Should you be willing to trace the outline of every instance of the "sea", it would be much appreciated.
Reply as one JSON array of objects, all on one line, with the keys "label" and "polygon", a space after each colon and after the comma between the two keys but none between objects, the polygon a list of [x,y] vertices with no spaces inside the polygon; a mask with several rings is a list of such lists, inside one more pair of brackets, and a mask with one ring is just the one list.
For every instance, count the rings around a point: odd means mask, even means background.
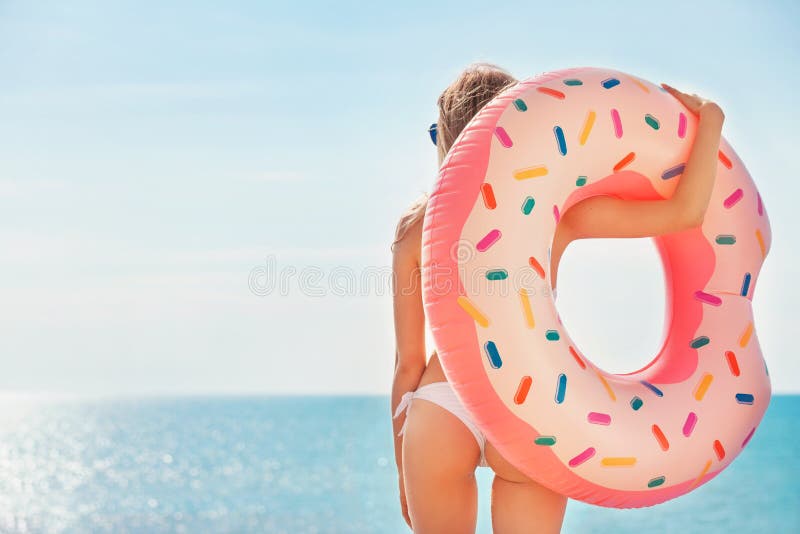
[{"label": "sea", "polygon": [[[410,533],[401,516],[388,396],[333,396],[193,397],[189,396],[97,399],[4,398],[0,404],[0,533],[251,533]],[[562,533],[800,533],[800,423],[800,396],[775,395],[760,426],[744,451],[724,472],[689,494],[655,506],[637,509],[610,509],[569,500]],[[479,491],[477,533],[491,533],[490,502],[492,470],[480,467],[476,473]]]}]

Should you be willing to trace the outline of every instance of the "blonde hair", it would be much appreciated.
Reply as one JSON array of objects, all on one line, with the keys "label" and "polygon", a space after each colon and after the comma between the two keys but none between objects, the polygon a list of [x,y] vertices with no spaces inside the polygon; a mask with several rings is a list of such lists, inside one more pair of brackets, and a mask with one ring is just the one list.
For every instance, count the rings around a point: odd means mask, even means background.
[{"label": "blonde hair", "polygon": [[[437,102],[439,110],[437,125],[437,144],[438,162],[440,167],[455,140],[475,115],[490,101],[505,89],[518,82],[510,73],[498,66],[488,62],[476,62],[468,66],[440,95]],[[391,250],[404,237],[410,228],[424,217],[428,197],[425,193],[416,199],[401,218],[397,226],[395,237]]]}]

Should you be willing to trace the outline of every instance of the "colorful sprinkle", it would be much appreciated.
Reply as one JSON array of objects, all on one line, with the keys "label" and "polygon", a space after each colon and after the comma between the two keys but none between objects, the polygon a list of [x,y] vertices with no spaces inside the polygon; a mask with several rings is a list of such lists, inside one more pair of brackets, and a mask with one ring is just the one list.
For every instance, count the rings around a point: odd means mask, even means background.
[{"label": "colorful sprinkle", "polygon": [[476,249],[481,252],[484,252],[500,239],[502,233],[497,229],[493,229],[484,236],[476,245]]},{"label": "colorful sprinkle", "polygon": [[649,114],[645,114],[645,122],[651,127],[655,130],[657,130],[660,128],[660,124],[658,120],[653,116]]},{"label": "colorful sprinkle", "polygon": [[636,457],[605,457],[601,459],[601,464],[604,466],[630,466],[634,465],[636,461]]},{"label": "colorful sprinkle", "polygon": [[616,397],[610,385],[599,370],[595,370],[598,377],[612,401],[616,401]]},{"label": "colorful sprinkle", "polygon": [[466,296],[460,295],[457,299],[457,303],[480,325],[483,327],[487,327],[489,325],[489,321],[487,317],[477,309],[473,303]]},{"label": "colorful sprinkle", "polygon": [[656,394],[659,397],[663,397],[663,392],[658,388],[652,384],[646,381],[642,380],[640,380],[640,384],[641,383]]},{"label": "colorful sprinkle", "polygon": [[587,416],[588,422],[594,424],[606,425],[610,425],[611,420],[611,416],[609,414],[594,412],[589,412]]},{"label": "colorful sprinkle", "polygon": [[669,444],[667,439],[663,432],[657,424],[653,424],[651,428],[652,432],[656,439],[660,447],[663,451],[667,451],[669,448]]},{"label": "colorful sprinkle", "polygon": [[656,487],[662,485],[665,481],[665,476],[661,475],[663,476],[656,477],[652,479],[648,482],[647,487],[650,488]]},{"label": "colorful sprinkle", "polygon": [[537,87],[537,91],[550,96],[563,100],[565,97],[564,93],[556,90],[545,87]]},{"label": "colorful sprinkle", "polygon": [[724,207],[727,209],[731,208],[734,205],[740,200],[742,199],[743,195],[743,191],[741,188],[737,188],[734,192],[729,195],[723,202]]},{"label": "colorful sprinkle", "polygon": [[742,393],[737,393],[735,396],[737,402],[741,404],[745,404],[752,405],[754,400],[754,396],[752,394]]},{"label": "colorful sprinkle", "polygon": [[547,175],[548,171],[545,165],[541,165],[532,167],[520,169],[514,171],[513,175],[515,179],[520,180],[539,177]]},{"label": "colorful sprinkle", "polygon": [[519,111],[524,112],[528,110],[526,103],[521,99],[517,99],[513,101],[515,108]]},{"label": "colorful sprinkle", "polygon": [[693,412],[689,412],[689,413],[683,426],[682,433],[683,431],[684,436],[689,437],[695,427],[697,420],[697,415]]},{"label": "colorful sprinkle", "polygon": [[686,115],[682,112],[679,113],[678,129],[677,133],[679,138],[684,138],[686,134],[687,128],[687,119]]},{"label": "colorful sprinkle", "polygon": [[578,79],[566,79],[563,81],[565,85],[570,86],[578,86],[583,85],[582,81]]},{"label": "colorful sprinkle", "polygon": [[556,341],[560,339],[560,338],[559,334],[557,330],[547,330],[546,333],[546,339],[550,340],[551,341]]},{"label": "colorful sprinkle", "polygon": [[495,129],[495,135],[500,142],[503,147],[509,148],[513,146],[513,142],[504,128],[498,125]]},{"label": "colorful sprinkle", "polygon": [[519,293],[523,310],[526,325],[530,328],[534,328],[535,324],[533,313],[528,292],[524,288],[520,288]]},{"label": "colorful sprinkle", "polygon": [[650,92],[649,88],[636,78],[630,78],[629,76],[629,80],[630,79],[646,93]]},{"label": "colorful sprinkle", "polygon": [[757,195],[757,211],[759,216],[763,216],[763,207],[762,200],[760,196],[760,192]]},{"label": "colorful sprinkle", "polygon": [[557,439],[553,436],[538,436],[534,441],[535,444],[539,445],[550,446],[555,444]]},{"label": "colorful sprinkle", "polygon": [[743,441],[741,445],[742,448],[747,444],[753,435],[756,428],[757,427],[753,427],[749,432],[746,437]]},{"label": "colorful sprinkle", "polygon": [[690,346],[695,349],[699,348],[708,344],[710,340],[707,336],[699,336],[691,341]]},{"label": "colorful sprinkle", "polygon": [[637,396],[635,396],[631,399],[630,404],[631,406],[634,411],[638,411],[643,404],[643,403],[642,399]]},{"label": "colorful sprinkle", "polygon": [[723,460],[725,456],[725,451],[720,441],[719,440],[715,440],[713,444],[713,448],[717,456],[718,460]]},{"label": "colorful sprinkle", "polygon": [[694,293],[694,297],[698,300],[715,306],[719,306],[722,302],[721,298],[703,291],[698,290]]},{"label": "colorful sprinkle", "polygon": [[535,257],[531,256],[529,259],[529,264],[537,273],[541,279],[545,279],[545,273],[543,268],[539,262],[537,261]]},{"label": "colorful sprinkle", "polygon": [[558,377],[557,387],[555,397],[555,402],[560,404],[563,403],[565,395],[567,382],[567,378],[565,374],[561,373]]},{"label": "colorful sprinkle", "polygon": [[491,365],[495,368],[500,368],[502,365],[502,361],[495,343],[492,341],[488,341],[484,344],[484,348]]},{"label": "colorful sprinkle", "polygon": [[486,278],[489,280],[503,280],[507,278],[508,274],[507,270],[503,269],[495,269],[487,271]]},{"label": "colorful sprinkle", "polygon": [[560,126],[556,126],[553,128],[556,139],[558,146],[559,151],[562,156],[567,154],[567,149],[566,142],[564,136],[563,130]]},{"label": "colorful sprinkle", "polygon": [[528,196],[523,203],[521,209],[524,215],[529,215],[533,209],[535,204],[535,200],[532,196]]},{"label": "colorful sprinkle", "polygon": [[635,159],[635,152],[630,152],[616,164],[612,169],[616,172],[627,166],[629,164]]},{"label": "colorful sprinkle", "polygon": [[553,205],[553,213],[556,223],[558,223],[560,219],[560,214],[557,205]]},{"label": "colorful sprinkle", "polygon": [[481,186],[481,192],[485,207],[488,209],[493,209],[497,207],[496,200],[492,186],[488,183],[483,183]]},{"label": "colorful sprinkle", "polygon": [[734,352],[730,351],[726,351],[725,356],[730,370],[733,376],[740,376],[740,371],[736,357]]},{"label": "colorful sprinkle", "polygon": [[741,335],[739,339],[739,343],[740,347],[745,348],[748,343],[751,337],[754,328],[754,324],[751,320]]},{"label": "colorful sprinkle", "polygon": [[761,253],[763,259],[766,255],[766,249],[763,237],[759,229],[756,229],[755,232],[756,237],[760,247]]},{"label": "colorful sprinkle", "polygon": [[698,484],[709,469],[713,461],[709,460],[708,460],[705,465],[703,469],[692,485],[689,487],[693,487]]},{"label": "colorful sprinkle", "polygon": [[579,137],[579,142],[582,147],[585,144],[591,131],[595,121],[596,115],[595,111],[591,110],[587,113],[587,115]]},{"label": "colorful sprinkle", "polygon": [[593,447],[589,447],[579,454],[569,460],[568,465],[571,467],[575,467],[583,463],[587,460],[594,456],[596,451]]},{"label": "colorful sprinkle", "polygon": [[574,348],[570,345],[568,348],[570,353],[576,361],[581,368],[584,369],[586,368],[586,364]]},{"label": "colorful sprinkle", "polygon": [[530,388],[532,384],[532,378],[529,376],[523,376],[521,379],[514,397],[514,402],[517,404],[522,404],[525,400],[529,392]]},{"label": "colorful sprinkle", "polygon": [[736,240],[735,235],[725,234],[721,234],[716,236],[716,244],[726,245],[735,244]]},{"label": "colorful sprinkle", "polygon": [[677,165],[665,170],[662,174],[661,178],[665,180],[672,178],[679,175],[683,173],[685,168],[685,163],[680,163],[682,164]]},{"label": "colorful sprinkle", "polygon": [[744,274],[742,286],[740,293],[741,296],[747,296],[748,293],[751,280],[751,274],[748,272]]},{"label": "colorful sprinkle", "polygon": [[619,80],[615,78],[609,78],[607,79],[602,81],[601,84],[605,89],[610,89],[620,84]]},{"label": "colorful sprinkle", "polygon": [[585,176],[579,176],[576,181],[576,186],[581,186],[585,185],[587,181],[587,177]]},{"label": "colorful sprinkle", "polygon": [[614,127],[615,135],[617,138],[621,138],[623,134],[622,124],[618,110],[616,108],[612,108],[610,113]]},{"label": "colorful sprinkle", "polygon": [[728,157],[721,151],[723,150],[719,150],[718,154],[720,161],[729,169],[733,168],[732,167],[732,163]]},{"label": "colorful sprinkle", "polygon": [[709,373],[705,373],[700,381],[696,387],[694,392],[694,396],[697,401],[701,401],[705,395],[713,379],[713,375]]}]

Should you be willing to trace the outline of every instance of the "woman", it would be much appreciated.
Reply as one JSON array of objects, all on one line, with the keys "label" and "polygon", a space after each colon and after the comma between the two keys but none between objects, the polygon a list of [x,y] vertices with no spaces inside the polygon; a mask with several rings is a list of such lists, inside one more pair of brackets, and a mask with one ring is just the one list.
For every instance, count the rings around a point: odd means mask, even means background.
[{"label": "woman", "polygon": [[[420,266],[422,223],[427,200],[424,196],[414,204],[398,223],[393,249],[394,315],[396,335],[396,358],[392,400],[394,419],[395,450],[402,510],[407,523],[417,533],[471,533],[475,531],[477,512],[477,486],[474,472],[477,466],[490,466],[495,474],[492,485],[491,508],[493,531],[500,534],[519,532],[560,532],[568,498],[548,489],[524,475],[503,458],[482,433],[460,403],[444,374],[435,351],[426,365],[424,316],[421,293]],[[557,227],[551,254],[551,286],[555,292],[558,263],[566,246],[574,239],[609,237],[646,237],[681,231],[701,224],[712,192],[724,114],[718,105],[695,95],[688,95],[662,83],[665,89],[699,117],[698,129],[691,152],[674,194],[669,199],[650,201],[627,201],[608,196],[592,197],[577,203],[563,214]],[[474,115],[497,94],[517,82],[509,73],[492,64],[478,63],[468,67],[438,98],[439,118],[431,136],[437,147],[440,167],[453,142]]]}]

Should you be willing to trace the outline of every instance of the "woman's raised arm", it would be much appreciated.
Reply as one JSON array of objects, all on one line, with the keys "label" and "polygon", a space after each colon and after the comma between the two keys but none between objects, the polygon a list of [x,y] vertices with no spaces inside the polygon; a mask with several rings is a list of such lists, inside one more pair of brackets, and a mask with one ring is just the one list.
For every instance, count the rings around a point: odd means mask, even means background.
[{"label": "woman's raised arm", "polygon": [[719,105],[695,95],[688,95],[662,83],[665,89],[699,117],[698,128],[690,155],[675,191],[669,199],[657,200],[624,200],[609,196],[596,196],[580,201],[565,212],[559,224],[563,224],[572,239],[599,237],[646,237],[675,232],[698,226],[702,223],[710,198],[716,174],[718,153],[724,115]]}]

